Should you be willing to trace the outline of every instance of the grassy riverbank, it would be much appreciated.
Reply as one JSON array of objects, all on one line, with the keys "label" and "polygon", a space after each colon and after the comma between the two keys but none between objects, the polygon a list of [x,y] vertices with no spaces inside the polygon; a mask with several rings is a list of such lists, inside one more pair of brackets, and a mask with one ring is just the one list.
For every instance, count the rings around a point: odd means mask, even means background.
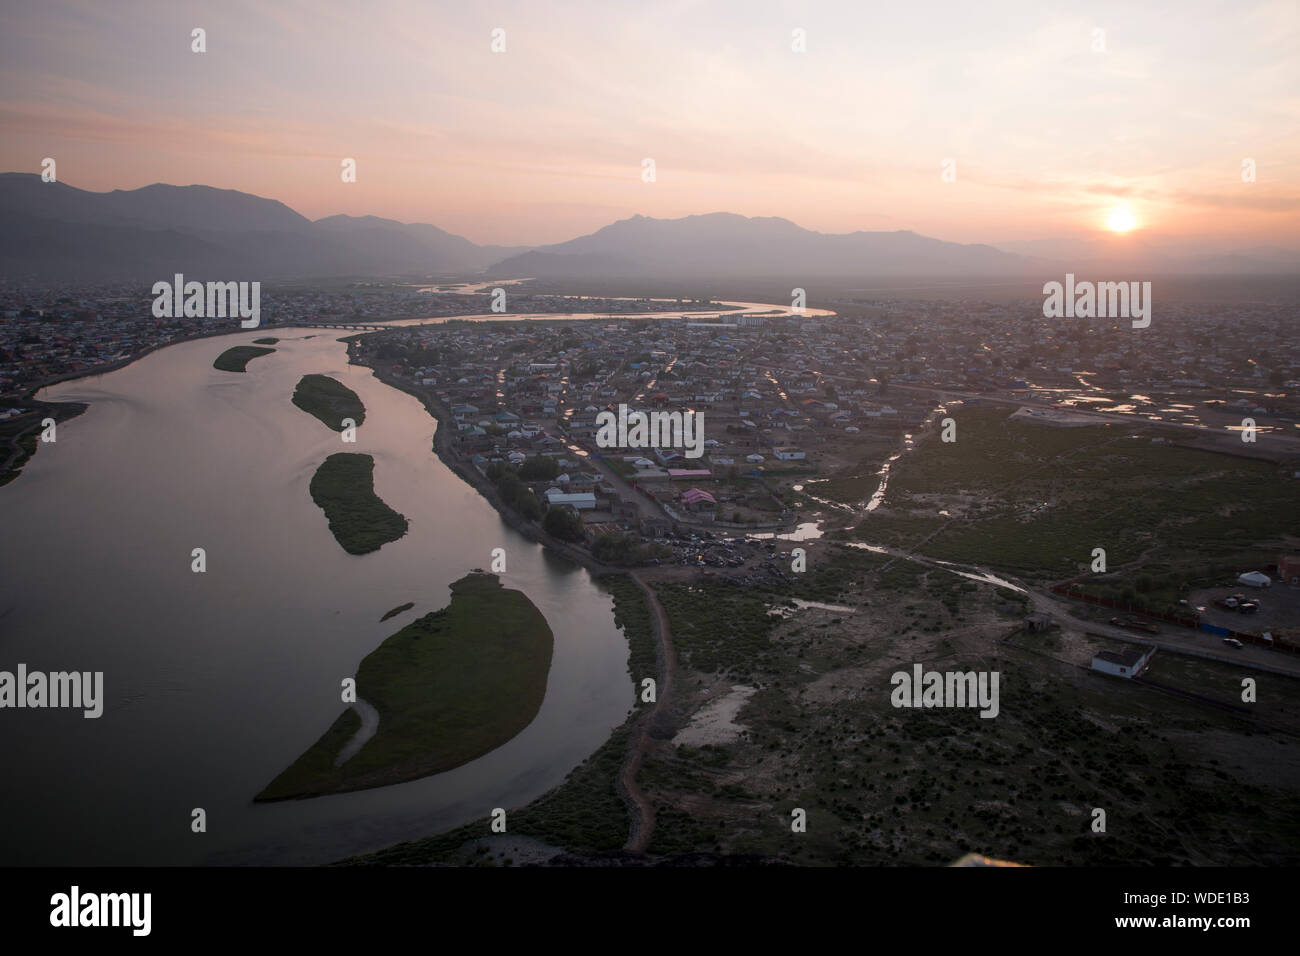
[{"label": "grassy riverbank", "polygon": [[359,555],[377,550],[385,544],[400,538],[407,532],[408,520],[377,497],[373,489],[373,458],[368,455],[352,453],[337,453],[328,457],[317,470],[309,486],[313,500],[325,513],[331,531],[341,546],[350,554]]},{"label": "grassy riverbank", "polygon": [[357,394],[328,375],[310,374],[303,377],[297,384],[292,399],[294,405],[314,416],[328,427],[336,431],[343,431],[343,419],[349,418],[358,426],[363,423],[365,414],[364,406]]},{"label": "grassy riverbank", "polygon": [[233,346],[221,353],[213,362],[213,367],[219,370],[242,373],[246,371],[247,364],[253,359],[274,352],[275,348],[265,348],[247,345]]},{"label": "grassy riverbank", "polygon": [[332,764],[358,724],[347,709],[320,739],[255,798],[264,801],[321,795],[389,785],[447,771],[494,750],[520,733],[535,718],[544,697],[553,649],[553,635],[543,615],[521,591],[502,588],[496,575],[473,573],[451,585],[452,597],[448,607],[425,615],[395,633],[362,661],[357,672],[357,695],[375,707],[380,717],[377,733],[352,758],[336,769]]}]

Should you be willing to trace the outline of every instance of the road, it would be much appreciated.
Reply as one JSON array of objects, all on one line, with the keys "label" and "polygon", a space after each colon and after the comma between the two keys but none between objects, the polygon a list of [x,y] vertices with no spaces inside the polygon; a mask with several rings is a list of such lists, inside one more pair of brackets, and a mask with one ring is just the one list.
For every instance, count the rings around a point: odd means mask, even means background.
[{"label": "road", "polygon": [[1002,581],[1027,595],[1036,612],[1048,615],[1057,623],[1088,633],[1131,643],[1158,647],[1171,653],[1202,657],[1240,666],[1246,665],[1300,679],[1300,656],[1274,651],[1262,646],[1248,644],[1240,648],[1228,648],[1219,636],[1178,626],[1163,628],[1159,634],[1145,634],[1076,616],[1075,611],[1078,605],[1047,590],[1030,586],[1010,575],[991,571],[977,566],[963,565],[927,558],[911,550],[872,545],[856,545],[877,552],[955,573],[966,573],[995,584]]}]

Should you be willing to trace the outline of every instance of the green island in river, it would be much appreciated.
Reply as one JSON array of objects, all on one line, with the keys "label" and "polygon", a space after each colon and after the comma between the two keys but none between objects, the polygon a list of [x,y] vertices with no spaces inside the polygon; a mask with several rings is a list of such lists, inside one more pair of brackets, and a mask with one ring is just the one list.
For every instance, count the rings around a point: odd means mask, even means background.
[{"label": "green island in river", "polygon": [[213,367],[219,370],[244,373],[248,362],[255,358],[272,353],[276,349],[245,345],[231,347],[222,353],[213,361]]},{"label": "green island in river", "polygon": [[362,725],[354,709],[346,709],[322,737],[254,798],[259,801],[301,798],[391,785],[446,771],[484,755],[512,739],[531,723],[542,705],[553,652],[553,634],[542,613],[521,591],[503,588],[495,574],[473,572],[452,584],[449,606],[421,617],[396,632],[362,660],[356,675],[357,696],[379,712],[378,727],[373,736],[338,767],[334,762]]},{"label": "green island in river", "polygon": [[302,377],[296,386],[292,399],[294,405],[314,416],[331,429],[341,432],[344,428],[343,420],[349,417],[358,426],[364,422],[365,408],[357,394],[331,377],[320,374],[309,374]]},{"label": "green island in river", "polygon": [[331,531],[344,550],[353,555],[366,554],[402,537],[408,529],[408,519],[391,508],[375,494],[373,487],[374,458],[370,455],[355,453],[336,453],[329,456],[318,468],[311,481],[309,489],[314,502],[324,511]]}]

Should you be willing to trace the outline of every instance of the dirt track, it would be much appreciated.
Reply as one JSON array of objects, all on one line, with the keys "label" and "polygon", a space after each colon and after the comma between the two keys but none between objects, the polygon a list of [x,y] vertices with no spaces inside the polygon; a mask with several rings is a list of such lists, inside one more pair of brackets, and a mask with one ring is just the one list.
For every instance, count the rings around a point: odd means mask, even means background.
[{"label": "dirt track", "polygon": [[640,789],[636,779],[646,750],[650,744],[650,729],[661,713],[665,713],[671,695],[675,670],[675,657],[668,618],[653,589],[641,577],[639,572],[634,571],[629,574],[644,594],[652,619],[652,625],[656,640],[659,671],[654,706],[641,716],[630,739],[628,752],[618,778],[618,790],[628,804],[631,821],[628,839],[624,849],[631,852],[644,853],[649,844],[655,824],[655,816],[653,807]]}]

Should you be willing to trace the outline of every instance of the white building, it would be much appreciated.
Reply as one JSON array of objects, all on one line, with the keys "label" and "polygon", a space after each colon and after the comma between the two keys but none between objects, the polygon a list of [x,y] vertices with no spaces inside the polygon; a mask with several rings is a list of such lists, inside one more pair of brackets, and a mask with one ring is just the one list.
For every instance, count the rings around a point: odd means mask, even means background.
[{"label": "white building", "polygon": [[1128,648],[1121,651],[1103,651],[1094,656],[1091,666],[1093,670],[1125,678],[1131,678],[1142,673],[1157,648],[1151,647],[1144,652]]},{"label": "white building", "polygon": [[1267,588],[1271,586],[1271,578],[1267,575],[1257,571],[1252,571],[1241,574],[1236,581],[1243,585],[1260,588]]}]

